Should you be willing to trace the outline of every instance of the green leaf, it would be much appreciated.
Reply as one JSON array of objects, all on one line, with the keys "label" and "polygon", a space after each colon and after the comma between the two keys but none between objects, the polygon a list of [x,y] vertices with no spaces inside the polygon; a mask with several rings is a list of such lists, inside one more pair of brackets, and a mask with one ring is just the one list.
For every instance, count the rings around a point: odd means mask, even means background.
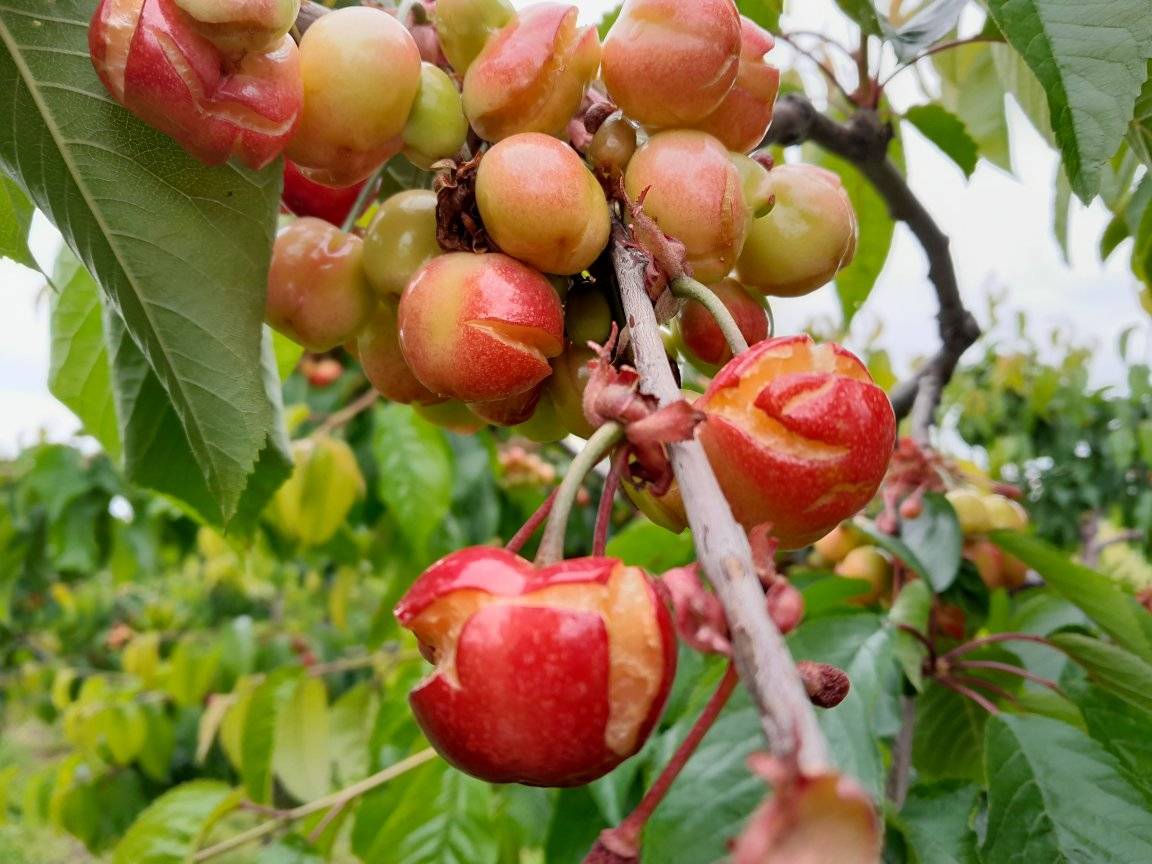
[{"label": "green leaf", "polygon": [[959,572],[963,542],[963,535],[954,509],[941,494],[929,493],[923,496],[923,510],[917,518],[903,521],[901,529],[901,538],[923,567],[924,573],[935,592],[940,593],[950,588]]},{"label": "green leaf", "polygon": [[886,27],[888,39],[900,61],[907,62],[916,58],[922,51],[943,38],[955,29],[961,13],[968,4],[968,0],[933,0],[917,10],[904,24],[897,28]]},{"label": "green leaf", "polygon": [[988,722],[985,757],[989,782],[989,806],[987,832],[982,850],[986,864],[1033,861],[1105,864],[1142,864],[1152,859],[1152,802],[1122,776],[1119,762],[1099,744],[1071,726],[1044,717],[1024,716],[1000,716]]},{"label": "green leaf", "polygon": [[[859,234],[854,260],[836,275],[835,282],[842,313],[842,325],[846,330],[856,314],[868,298],[887,261],[895,229],[887,204],[871,183],[849,162],[825,153],[821,157],[821,164],[839,175],[852,203],[857,218]],[[893,142],[894,151],[899,146]]]},{"label": "green leaf", "polygon": [[209,647],[189,636],[184,638],[176,645],[169,662],[169,671],[166,688],[175,703],[181,707],[191,707],[200,705],[204,697],[211,690],[216,679],[219,666],[219,649],[215,646]]},{"label": "green leaf", "polygon": [[87,433],[93,435],[112,459],[119,459],[121,447],[111,383],[111,370],[105,342],[101,300],[97,284],[69,251],[58,259],[54,280],[61,292],[51,297],[51,356],[48,383],[50,392],[77,415]]},{"label": "green leaf", "polygon": [[272,345],[277,372],[281,381],[285,380],[295,369],[304,352],[304,348],[276,331],[269,331],[271,335]]},{"label": "green leaf", "polygon": [[128,830],[116,848],[112,858],[112,864],[185,864],[214,823],[239,802],[239,795],[224,783],[210,780],[197,780],[176,787],[160,797],[145,810]]},{"label": "green leaf", "polygon": [[741,14],[773,33],[779,32],[779,21],[784,5],[784,0],[737,0],[737,6]]},{"label": "green leaf", "polygon": [[[642,846],[644,864],[702,864],[726,859],[728,842],[738,834],[749,814],[766,795],[767,788],[762,780],[749,772],[746,762],[748,756],[762,747],[762,733],[756,712],[745,695],[739,692],[688,762],[666,798],[648,821]],[[687,718],[668,733],[668,746],[659,748],[668,752],[683,739],[694,718]]]},{"label": "green leaf", "polygon": [[1141,616],[1148,614],[1104,575],[1069,560],[1053,547],[1035,538],[1010,532],[991,532],[989,537],[999,547],[1022,560],[1043,577],[1050,588],[1078,607],[1118,642],[1148,662],[1152,662],[1152,641],[1141,622]]},{"label": "green leaf", "polygon": [[168,395],[204,481],[226,522],[235,514],[261,452],[275,432],[277,417],[261,376],[261,336],[268,266],[275,229],[282,168],[276,164],[259,173],[230,166],[210,168],[193,161],[172,140],[146,127],[109,98],[88,60],[87,29],[93,5],[87,0],[55,0],[48,16],[41,0],[15,0],[0,8],[0,93],[5,94],[0,129],[0,169],[16,178],[97,278]]},{"label": "green leaf", "polygon": [[880,36],[884,34],[887,21],[877,10],[872,0],[836,0],[836,5],[868,35]]},{"label": "green leaf", "polygon": [[940,104],[963,121],[970,136],[977,144],[981,156],[1005,170],[1011,171],[1010,148],[1004,101],[1005,93],[998,74],[991,49],[988,44],[972,44],[959,46],[934,55],[932,61],[941,79],[941,93]]},{"label": "green leaf", "polygon": [[1118,646],[1079,633],[1063,632],[1048,637],[1052,643],[1065,652],[1087,671],[1091,680],[1147,715],[1147,722],[1152,723],[1152,664]]},{"label": "green leaf", "polygon": [[308,676],[301,679],[280,712],[276,728],[273,767],[275,774],[288,792],[301,802],[307,802],[323,796],[331,790],[331,768],[329,750],[329,713],[326,687],[322,679]]},{"label": "green leaf", "polygon": [[377,491],[400,529],[414,549],[424,552],[432,535],[449,512],[453,496],[452,455],[446,437],[442,431],[416,414],[410,407],[396,403],[378,406],[374,413],[373,451],[377,461],[378,475]]},{"label": "green leaf", "polygon": [[1152,36],[1152,19],[1145,0],[987,0],[989,12],[1012,46],[1019,51],[1044,88],[1054,131],[1073,190],[1086,203],[1098,190],[1101,168],[1115,152],[1125,134],[1147,74],[1147,63]]},{"label": "green leaf", "polygon": [[685,531],[677,535],[643,518],[637,518],[630,522],[609,540],[606,549],[607,556],[619,558],[626,564],[643,568],[649,571],[658,573],[676,567],[685,565],[695,560],[694,546],[690,532]]},{"label": "green leaf", "polygon": [[[889,613],[889,621],[896,627],[908,627],[922,634],[927,633],[933,600],[932,591],[922,579],[904,584]],[[918,691],[923,689],[923,662],[927,654],[927,648],[922,642],[906,630],[896,629],[894,633],[894,650],[896,658],[908,679]]]},{"label": "green leaf", "polygon": [[552,811],[544,847],[545,861],[549,864],[582,864],[603,829],[610,827],[587,786],[559,790]]},{"label": "green leaf", "polygon": [[6,176],[0,172],[0,258],[7,258],[32,269],[40,270],[29,249],[27,240],[34,211],[34,206],[20,187]]},{"label": "green leaf", "polygon": [[1149,719],[1147,714],[1133,710],[1127,702],[1099,687],[1084,683],[1079,686],[1065,687],[1070,691],[1091,736],[1124,762],[1133,772],[1142,777],[1152,776],[1152,736],[1148,735]]},{"label": "green leaf", "polygon": [[357,815],[356,830],[364,830],[371,843],[354,847],[361,859],[376,864],[496,864],[497,850],[491,788],[437,760],[420,767],[364,801]]},{"label": "green leaf", "polygon": [[877,738],[894,732],[899,723],[896,703],[899,690],[899,670],[894,658],[892,632],[882,626],[882,619],[874,615],[855,615],[848,617],[827,617],[805,622],[788,639],[794,658],[834,664],[847,673],[852,685],[847,698],[835,708],[820,712],[819,721],[828,739],[834,763],[849,775],[854,777],[878,800],[883,794],[884,772]]},{"label": "green leaf", "polygon": [[1046,94],[1041,83],[1020,54],[1008,44],[998,44],[989,46],[1003,90],[1011,95],[1038,134],[1054,149],[1058,146],[1051,122],[1051,116]]},{"label": "green leaf", "polygon": [[971,177],[979,158],[979,149],[976,141],[972,138],[961,119],[939,104],[932,103],[909,108],[905,113],[905,118],[913,125],[930,141],[961,168],[966,177]]},{"label": "green leaf", "polygon": [[605,38],[613,25],[619,16],[622,7],[621,3],[603,14],[597,26],[598,32],[601,39]]},{"label": "green leaf", "polygon": [[375,718],[377,699],[374,686],[366,682],[353,687],[340,696],[332,706],[330,715],[331,733],[329,750],[340,784],[347,785],[366,776],[370,769],[369,736]]},{"label": "green leaf", "polygon": [[1147,285],[1152,285],[1152,206],[1148,206],[1145,210],[1134,235],[1134,242],[1132,254],[1132,270],[1135,276]]},{"label": "green leaf", "polygon": [[1072,197],[1072,191],[1066,175],[1061,167],[1057,167],[1053,213],[1053,231],[1065,265],[1071,266],[1069,247],[1069,226]]},{"label": "green leaf", "polygon": [[[189,508],[197,517],[213,525],[225,525],[243,534],[255,524],[265,504],[291,471],[290,445],[281,423],[266,447],[230,522],[207,485],[193,454],[183,426],[161,383],[136,344],[128,335],[123,320],[106,304],[104,308],[104,330],[112,366],[113,388],[123,447],[124,471],[129,481],[170,496]],[[279,416],[282,410],[279,382],[272,353],[271,339],[265,334],[262,362],[267,397]]]},{"label": "green leaf", "polygon": [[272,674],[254,690],[244,713],[241,746],[241,775],[249,797],[259,803],[268,803],[271,797],[272,785],[272,764],[276,743],[276,731],[279,725],[280,714],[288,700],[295,690],[297,669],[281,668]]},{"label": "green leaf", "polygon": [[1152,169],[1152,60],[1150,60],[1147,69],[1147,75],[1140,95],[1137,100],[1134,112],[1127,135],[1127,141],[1133,153],[1144,165]]},{"label": "green leaf", "polygon": [[914,856],[915,864],[974,864],[978,861],[976,835],[970,824],[980,790],[971,784],[948,782],[930,785],[917,785],[910,790],[906,802],[897,819],[898,826]]}]

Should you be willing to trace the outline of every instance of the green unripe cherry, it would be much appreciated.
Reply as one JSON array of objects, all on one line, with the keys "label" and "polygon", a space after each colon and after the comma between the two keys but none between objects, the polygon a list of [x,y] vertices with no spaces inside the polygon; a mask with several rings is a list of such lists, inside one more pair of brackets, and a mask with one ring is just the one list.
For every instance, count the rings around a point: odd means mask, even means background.
[{"label": "green unripe cherry", "polygon": [[412,163],[427,171],[437,161],[455,156],[465,144],[469,124],[464,114],[461,94],[447,73],[435,65],[424,62],[421,69],[420,87],[403,133],[404,154]]},{"label": "green unripe cherry", "polygon": [[442,253],[437,238],[436,212],[437,195],[429,190],[416,189],[401,192],[388,198],[381,204],[372,220],[364,239],[363,267],[370,283],[379,295],[401,294],[411,277],[425,262]]},{"label": "green unripe cherry", "polygon": [[515,17],[515,10],[508,0],[438,0],[433,15],[433,19],[443,52],[457,73],[463,74],[483,49],[491,35]]}]

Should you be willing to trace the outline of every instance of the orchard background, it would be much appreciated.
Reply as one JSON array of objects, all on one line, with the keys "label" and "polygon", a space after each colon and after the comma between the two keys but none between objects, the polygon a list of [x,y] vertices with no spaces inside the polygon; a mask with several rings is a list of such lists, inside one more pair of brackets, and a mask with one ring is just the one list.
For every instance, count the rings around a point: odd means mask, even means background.
[{"label": "orchard background", "polygon": [[[406,697],[429,668],[391,610],[424,567],[457,548],[508,541],[568,471],[580,440],[538,445],[507,429],[443,430],[406,405],[377,399],[353,356],[341,351],[310,356],[260,324],[283,168],[205,167],[106,98],[86,54],[90,0],[12,0],[0,8],[0,253],[6,282],[41,285],[52,328],[48,389],[82,422],[83,438],[31,444],[0,465],[0,634],[3,735],[0,739],[0,861],[31,862],[562,862],[583,862],[602,831],[623,822],[682,743],[724,674],[727,660],[681,646],[676,681],[658,726],[639,754],[593,784],[560,790],[482,783],[431,757]],[[804,621],[787,638],[794,658],[836,665],[852,683],[844,702],[815,710],[835,768],[858,783],[883,821],[883,860],[897,862],[1152,861],[1152,702],[1152,389],[1147,362],[1152,281],[1152,25],[1145,0],[934,0],[883,5],[839,0],[826,17],[760,0],[739,3],[740,11],[776,35],[782,94],[764,144],[777,162],[819,163],[840,175],[860,222],[855,261],[807,301],[773,300],[777,336],[809,328],[818,339],[850,341],[905,420],[897,469],[929,453],[946,485],[893,523],[885,494],[906,496],[897,473],[851,525],[849,545],[881,548],[881,571],[868,585],[847,577],[845,550],[790,551],[775,564],[804,597]],[[1024,271],[993,292],[981,283],[997,256],[937,231],[954,208],[973,207],[962,184],[905,176],[904,142],[929,143],[966,178],[991,166],[1035,176],[1010,155],[1010,118],[1018,113],[1061,163],[1053,179],[1052,239],[1066,252],[1093,246],[1122,278],[1091,304]],[[772,717],[754,693],[739,689],[643,828],[643,862],[723,861],[769,792],[747,757],[789,746],[762,734]],[[670,533],[618,497],[606,553],[658,575],[696,560],[692,532]],[[791,818],[789,828],[841,836],[857,859],[811,851],[813,861],[876,860],[866,828],[829,831],[845,813],[835,801],[820,810],[828,824]],[[603,473],[596,473],[574,508],[563,547],[570,558],[591,551]],[[976,520],[956,491],[1021,498],[1028,527]],[[377,198],[433,182],[396,155]],[[340,441],[293,475],[289,441]],[[1016,227],[988,195],[977,204],[1009,245]],[[606,36],[616,10],[582,3],[584,16]],[[54,253],[43,213],[71,246],[52,261],[37,253]],[[5,395],[3,428],[32,428]],[[1026,579],[1006,578],[1005,552],[1024,564]],[[683,364],[689,388],[707,380]]]}]

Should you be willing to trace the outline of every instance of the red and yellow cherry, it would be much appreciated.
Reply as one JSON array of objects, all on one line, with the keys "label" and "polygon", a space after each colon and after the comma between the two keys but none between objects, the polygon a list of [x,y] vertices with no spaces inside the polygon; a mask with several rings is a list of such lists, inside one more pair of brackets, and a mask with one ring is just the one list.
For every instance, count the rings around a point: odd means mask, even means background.
[{"label": "red and yellow cherry", "polygon": [[866,606],[874,604],[887,596],[891,588],[891,564],[887,557],[875,546],[865,545],[851,549],[833,570],[841,577],[862,580],[868,583],[868,590],[850,599],[853,604]]},{"label": "red and yellow cherry", "polygon": [[998,588],[1015,589],[1022,587],[1027,579],[1028,566],[1019,559],[1005,553],[991,541],[982,536],[965,541],[963,554],[976,568],[982,580],[990,591]]},{"label": "red and yellow cherry", "polygon": [[435,393],[469,402],[495,402],[532,389],[552,373],[548,361],[563,349],[563,311],[553,286],[537,271],[504,254],[450,253],[431,259],[419,269],[403,292],[399,313],[401,346],[405,357],[418,380]]},{"label": "red and yellow cherry", "polygon": [[741,46],[739,68],[734,84],[718,107],[708,115],[692,125],[717,137],[730,151],[746,153],[760,146],[772,118],[780,81],[779,69],[765,61],[765,54],[774,47],[774,40],[768,32],[747,18],[741,16]]},{"label": "red and yellow cherry", "polygon": [[515,8],[506,0],[438,0],[433,11],[433,20],[443,53],[456,72],[462,76],[494,34],[514,19],[516,15]]},{"label": "red and yellow cherry", "polygon": [[733,0],[695,0],[689,4],[676,0],[626,0],[603,45],[602,76],[611,99],[631,118],[653,128],[681,127],[697,123],[719,108],[737,80],[741,57],[741,21]]},{"label": "red and yellow cherry", "polygon": [[412,163],[427,171],[436,161],[456,156],[467,140],[468,122],[464,115],[461,94],[448,74],[433,64],[424,61],[421,68],[420,87],[403,132],[404,154]]},{"label": "red and yellow cherry", "polygon": [[[682,309],[679,321],[679,333],[687,359],[707,374],[714,373],[718,367],[732,358],[732,354],[722,332],[710,312],[699,301],[689,300]],[[732,315],[741,333],[750,346],[767,339],[769,335],[769,321],[762,303],[734,279],[726,278],[710,287]]]},{"label": "red and yellow cherry", "polygon": [[502,251],[544,272],[563,275],[576,274],[590,266],[607,245],[610,228],[609,211],[603,189],[576,152],[558,139],[539,133],[523,133],[504,138],[485,153],[477,172],[476,197],[485,229]]},{"label": "red and yellow cherry", "polygon": [[985,505],[985,497],[975,490],[964,488],[957,488],[946,493],[946,498],[952,506],[956,514],[962,533],[966,536],[987,533],[993,526],[987,509]]},{"label": "red and yellow cherry", "polygon": [[443,253],[437,239],[437,224],[436,219],[437,197],[431,190],[414,189],[400,192],[387,198],[378,208],[364,237],[364,267],[369,281],[380,296],[391,294],[399,295],[422,264]]},{"label": "red and yellow cherry", "polygon": [[798,548],[819,539],[870,501],[883,479],[895,443],[896,421],[888,396],[872,380],[862,362],[846,349],[834,344],[817,344],[804,335],[765,340],[732,360],[717,374],[703,397],[694,406],[708,415],[697,433],[736,518],[748,530],[765,523],[784,549]]},{"label": "red and yellow cherry", "polygon": [[643,206],[664,232],[684,243],[695,278],[705,283],[715,282],[725,277],[735,264],[745,241],[750,216],[744,200],[742,179],[723,144],[709,134],[692,130],[673,130],[656,134],[638,150],[629,163],[625,176],[625,187],[630,199],[637,200],[647,190]]},{"label": "red and yellow cherry", "polygon": [[505,427],[515,426],[531,421],[542,399],[544,385],[542,384],[528,390],[499,400],[467,403],[469,410],[478,417],[490,424]]},{"label": "red and yellow cherry", "polygon": [[88,35],[91,63],[113,98],[148,124],[175,139],[191,155],[207,164],[221,164],[234,156],[252,168],[262,168],[281,154],[297,129],[302,110],[301,59],[295,44],[281,27],[288,7],[269,8],[269,14],[256,21],[249,39],[237,41],[227,34],[246,21],[248,3],[226,4],[186,0],[179,5],[173,0],[101,0],[93,15]]},{"label": "red and yellow cherry", "polygon": [[988,520],[989,530],[1005,530],[1021,532],[1027,528],[1029,521],[1028,513],[1018,502],[998,494],[990,494],[983,497],[982,502]]},{"label": "red and yellow cherry", "polygon": [[737,267],[737,275],[744,284],[769,295],[785,297],[802,296],[826,284],[854,258],[857,239],[857,224],[854,209],[837,175],[816,165],[778,165],[769,172],[775,203],[770,213],[755,220],[749,230]]},{"label": "red and yellow cherry", "polygon": [[422,732],[446,760],[461,770],[490,782],[551,786],[581,785],[602,776],[642,747],[662,712],[676,669],[676,644],[671,619],[645,572],[610,558],[582,558],[539,569],[506,550],[476,547],[455,552],[425,570],[396,607],[397,620],[416,635],[422,652],[437,668],[409,697]]},{"label": "red and yellow cherry", "polygon": [[516,133],[537,132],[553,135],[561,133],[579,107],[600,62],[600,45],[595,27],[577,25],[578,7],[564,4],[540,3],[521,9],[518,15],[490,38],[481,52],[469,66],[463,82],[464,111],[472,127],[481,138],[490,141],[499,141]]},{"label": "red and yellow cherry", "polygon": [[395,295],[381,298],[372,315],[357,337],[357,353],[365,375],[376,390],[389,400],[407,404],[429,404],[446,401],[442,397],[431,392],[418,381],[408,366],[400,347],[398,321],[399,298]]},{"label": "red and yellow cherry", "polygon": [[319,218],[337,226],[342,225],[359,199],[367,180],[345,187],[336,188],[317,183],[303,174],[293,161],[285,160],[282,202],[293,215]]},{"label": "red and yellow cherry", "polygon": [[826,563],[834,565],[840,563],[854,549],[864,544],[865,540],[864,536],[852,523],[845,522],[837,526],[813,544],[815,550]]},{"label": "red and yellow cherry", "polygon": [[270,326],[311,351],[324,352],[341,345],[360,331],[373,311],[374,297],[362,269],[363,245],[361,240],[320,219],[302,217],[280,232],[275,242],[269,273],[266,319]]},{"label": "red and yellow cherry", "polygon": [[294,26],[300,9],[300,0],[174,0],[175,4],[186,13],[195,28],[229,56],[238,56],[251,51],[267,51],[275,48]]},{"label": "red and yellow cherry", "polygon": [[366,178],[404,147],[403,133],[421,83],[421,61],[419,49],[409,32],[395,17],[378,8],[344,7],[322,16],[307,29],[299,47],[304,90],[304,106],[298,130],[287,152],[313,180],[335,186],[348,185]]}]

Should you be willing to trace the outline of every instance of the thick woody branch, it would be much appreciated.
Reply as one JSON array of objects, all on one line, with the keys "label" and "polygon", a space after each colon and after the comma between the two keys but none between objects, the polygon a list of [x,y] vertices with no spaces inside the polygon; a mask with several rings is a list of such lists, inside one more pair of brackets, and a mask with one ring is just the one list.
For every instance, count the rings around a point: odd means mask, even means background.
[{"label": "thick woody branch", "polygon": [[929,277],[935,289],[939,305],[937,320],[942,347],[915,376],[894,389],[891,398],[898,417],[912,416],[914,434],[923,438],[932,422],[944,387],[952,377],[961,356],[980,336],[980,328],[962,301],[947,237],[914,193],[886,153],[892,137],[891,129],[874,111],[862,110],[842,124],[822,115],[804,96],[788,95],[779,101],[765,144],[793,145],[809,141],[850,162],[867,178],[886,202],[893,218],[905,223],[924,249],[929,265]]},{"label": "thick woody branch", "polygon": [[[729,624],[735,665],[760,714],[762,725],[774,755],[786,758],[795,755],[802,770],[816,774],[831,769],[827,746],[799,674],[781,634],[770,619],[746,535],[734,519],[699,442],[692,441],[670,445],[670,455],[694,537],[698,561],[724,607]],[[642,378],[642,389],[666,405],[683,397],[668,362],[653,306],[644,287],[644,254],[628,246],[621,225],[614,228],[612,255],[632,343],[635,365]]]}]

